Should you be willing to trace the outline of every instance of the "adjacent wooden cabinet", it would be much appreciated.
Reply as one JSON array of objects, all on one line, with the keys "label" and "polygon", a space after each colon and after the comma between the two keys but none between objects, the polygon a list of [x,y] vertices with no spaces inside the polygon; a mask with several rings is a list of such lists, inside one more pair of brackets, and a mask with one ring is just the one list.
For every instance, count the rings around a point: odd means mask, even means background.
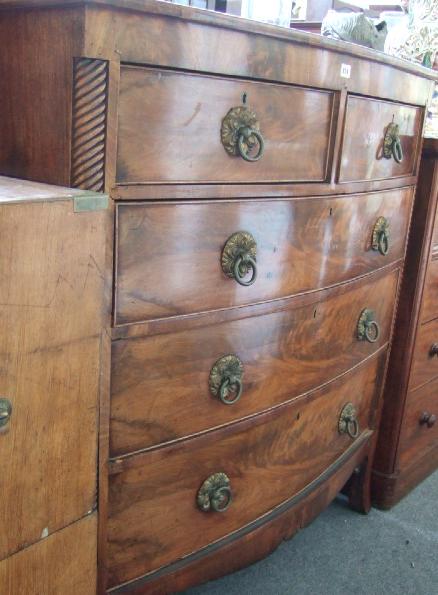
[{"label": "adjacent wooden cabinet", "polygon": [[438,140],[425,138],[414,210],[412,230],[409,242],[405,274],[400,296],[399,312],[396,320],[393,345],[384,395],[384,404],[381,427],[374,468],[372,486],[373,503],[380,508],[390,508],[438,466],[438,323],[438,223],[437,212],[438,190]]},{"label": "adjacent wooden cabinet", "polygon": [[0,592],[5,595],[79,593],[87,595],[95,594],[97,543],[97,455],[99,408],[105,335],[109,314],[109,288],[108,267],[110,219],[107,196],[86,191],[68,189],[0,177],[0,231],[2,239],[0,250],[0,307],[2,364],[0,368],[0,449],[2,458],[0,524]]},{"label": "adjacent wooden cabinet", "polygon": [[[112,274],[112,321],[106,327],[100,396],[99,479],[99,593],[171,593],[231,571],[259,559],[312,520],[343,488],[353,508],[366,512],[370,506],[369,486],[384,380],[415,189],[425,107],[435,75],[430,71],[366,49],[285,29],[151,0],[13,0],[1,3],[0,33],[5,51],[0,53],[4,103],[0,120],[0,172],[110,194],[114,260],[101,270]],[[102,300],[81,294],[77,330],[91,311],[97,327]],[[81,425],[87,437],[81,446],[89,464],[95,452],[95,433]],[[71,291],[89,286],[81,276]],[[86,249],[79,243],[69,254]],[[94,364],[84,351],[87,367]],[[73,382],[66,370],[63,382]],[[56,447],[61,436],[50,437]]]}]

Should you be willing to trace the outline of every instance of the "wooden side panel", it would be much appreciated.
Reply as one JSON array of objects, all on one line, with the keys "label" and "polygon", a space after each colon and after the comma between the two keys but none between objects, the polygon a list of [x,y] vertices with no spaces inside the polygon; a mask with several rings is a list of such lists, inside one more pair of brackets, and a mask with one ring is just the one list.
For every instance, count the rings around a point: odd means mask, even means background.
[{"label": "wooden side panel", "polygon": [[96,558],[97,514],[93,513],[29,547],[0,562],[0,594],[5,595],[96,595]]},{"label": "wooden side panel", "polygon": [[8,398],[13,406],[11,420],[0,434],[0,448],[2,455],[0,525],[0,559],[82,517],[96,506],[97,429],[102,329],[108,314],[108,304],[105,298],[105,237],[108,221],[108,211],[74,213],[72,201],[0,205],[0,235],[2,239],[0,250],[0,323],[2,330],[0,337],[0,395]]},{"label": "wooden side panel", "polygon": [[[415,107],[361,97],[349,96],[347,103],[339,181],[344,182],[379,179],[397,177],[414,174],[415,170],[421,132],[423,109]],[[392,156],[389,160],[383,156],[383,141],[388,125],[393,122],[398,125],[401,144],[404,156],[401,163],[397,163]]]},{"label": "wooden side panel", "polygon": [[438,253],[428,264],[424,288],[421,315],[421,320],[423,323],[438,317]]},{"label": "wooden side panel", "polygon": [[[245,525],[296,494],[332,464],[351,444],[352,438],[338,433],[338,420],[344,405],[351,400],[356,407],[361,431],[365,432],[370,425],[370,412],[379,390],[385,357],[384,353],[360,368],[304,398],[237,426],[186,441],[179,445],[143,454],[113,465],[113,474],[110,479],[108,543],[110,586],[132,579],[187,555]],[[196,504],[197,491],[210,474],[223,471],[230,478],[233,500],[228,510],[222,513],[208,513],[200,511]]]},{"label": "wooden side panel", "polygon": [[[370,272],[403,257],[410,214],[412,189],[406,188],[394,191],[329,199],[303,199],[274,201],[247,201],[164,204],[122,204],[118,206],[117,227],[116,302],[115,309],[116,325],[254,303],[321,288]],[[257,279],[253,285],[244,287],[225,275],[221,267],[221,254],[227,239],[237,231],[246,231],[252,234],[257,244]],[[390,227],[390,250],[386,257],[371,249],[372,231],[379,216],[387,217]]]},{"label": "wooden side panel", "polygon": [[2,140],[0,150],[0,174],[66,186],[70,185],[71,120],[73,64],[73,56],[80,56],[83,40],[84,8],[69,7],[55,10],[45,9],[26,11],[5,11],[0,14],[0,36],[4,50],[0,54],[0,79],[2,103],[0,122],[0,136]]},{"label": "wooden side panel", "polygon": [[[209,77],[197,75],[124,66],[121,71],[120,88],[117,183],[176,182],[216,182],[323,181],[326,177],[332,125],[333,93],[296,87]],[[221,124],[230,109],[244,105],[256,114],[265,143],[263,156],[256,162],[250,163],[238,156],[230,156],[221,143]]]},{"label": "wooden side panel", "polygon": [[[398,275],[397,270],[372,282],[350,284],[343,293],[297,309],[294,304],[280,312],[218,324],[212,324],[196,330],[177,332],[140,339],[121,340],[113,343],[112,370],[111,423],[110,429],[111,455],[117,456],[228,423],[267,409],[314,388],[343,373],[380,348],[389,340]],[[216,360],[229,353],[237,355],[243,363],[243,390],[240,401],[227,407],[209,392],[209,372]],[[365,307],[373,310],[381,330],[379,340],[372,344],[357,339],[356,329],[359,316]]]}]

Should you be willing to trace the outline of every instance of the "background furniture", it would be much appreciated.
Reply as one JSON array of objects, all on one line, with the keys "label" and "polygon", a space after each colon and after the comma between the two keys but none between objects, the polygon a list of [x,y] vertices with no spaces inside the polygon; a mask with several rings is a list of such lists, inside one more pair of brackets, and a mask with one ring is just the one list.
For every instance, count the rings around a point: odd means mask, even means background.
[{"label": "background furniture", "polygon": [[96,511],[98,414],[103,329],[109,310],[106,248],[109,225],[107,196],[86,191],[55,187],[0,177],[0,261],[1,273],[0,296],[1,344],[2,364],[0,368],[0,449],[2,457],[0,479],[0,591],[3,595],[76,593],[90,595],[96,592],[97,515]]},{"label": "background furniture", "polygon": [[109,2],[21,2],[2,3],[0,33],[5,49],[0,58],[7,86],[0,128],[3,141],[0,168],[6,173],[111,193],[114,203],[114,253],[111,376],[104,361],[100,422],[99,531],[100,592],[170,593],[238,568],[265,555],[322,511],[345,484],[353,508],[369,509],[369,482],[381,393],[415,185],[422,123],[434,73],[358,47],[293,31],[166,3],[113,0]]},{"label": "background furniture", "polygon": [[425,477],[438,467],[438,361],[438,222],[436,218],[438,191],[438,139],[425,139],[421,164],[405,270],[395,328],[393,345],[384,395],[384,406],[372,482],[372,498],[375,505],[382,508],[390,508]]}]

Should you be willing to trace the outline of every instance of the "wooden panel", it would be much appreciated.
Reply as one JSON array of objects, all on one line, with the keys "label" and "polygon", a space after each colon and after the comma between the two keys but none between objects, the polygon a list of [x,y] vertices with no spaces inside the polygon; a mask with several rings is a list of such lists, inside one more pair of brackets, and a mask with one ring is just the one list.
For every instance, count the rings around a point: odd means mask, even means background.
[{"label": "wooden panel", "polygon": [[409,389],[414,389],[429,381],[438,375],[438,352],[434,356],[431,350],[433,345],[436,344],[438,349],[438,319],[422,325],[420,325],[416,336],[415,347],[412,358],[412,365],[409,384]]},{"label": "wooden panel", "polygon": [[[116,323],[120,324],[253,303],[320,288],[364,274],[403,257],[411,204],[411,188],[396,191],[329,199],[218,202],[181,204],[122,204],[118,206],[117,235]],[[258,278],[252,286],[244,287],[224,274],[221,267],[221,253],[227,239],[238,230],[250,231],[257,243]],[[389,254],[385,257],[371,249],[372,230],[378,217],[383,215],[388,219],[391,233]]]},{"label": "wooden panel", "polygon": [[[362,432],[368,427],[371,404],[376,396],[383,369],[383,356],[372,360],[352,373],[304,398],[221,432],[212,433],[174,446],[143,454],[113,465],[114,475],[110,476],[108,540],[110,587],[129,580],[186,555],[239,528],[291,497],[328,468],[351,443],[351,437],[338,434],[338,418],[345,403],[351,401],[356,405]],[[224,472],[230,477],[233,500],[229,509],[222,514],[201,512],[196,506],[196,495],[203,481],[214,472]]]},{"label": "wooden panel", "polygon": [[[333,93],[287,86],[224,79],[181,73],[124,66],[121,71],[120,86],[117,183],[165,182],[278,181],[285,180],[320,181],[325,179],[330,138],[333,101]],[[259,161],[251,163],[227,153],[221,142],[221,122],[232,107],[241,106],[244,93],[247,98],[247,106],[256,113],[265,143],[264,155]]]},{"label": "wooden panel", "polygon": [[[422,122],[422,110],[419,108],[354,96],[349,96],[347,106],[339,181],[343,182],[389,178],[413,174],[415,170],[417,152]],[[392,157],[388,159],[383,156],[383,141],[386,129],[392,121],[399,125],[400,138],[404,156],[400,165]]]},{"label": "wooden panel", "polygon": [[0,250],[0,311],[2,364],[0,368],[0,394],[12,402],[12,419],[0,435],[0,448],[2,455],[0,525],[0,559],[83,516],[96,505],[96,455],[100,363],[102,329],[108,313],[108,304],[105,295],[105,235],[109,221],[107,211],[73,213],[73,201],[0,205],[0,234],[2,238]]},{"label": "wooden panel", "polygon": [[97,562],[96,558],[97,514],[93,513],[14,555],[0,562],[0,592],[5,595],[96,595],[96,570]]},{"label": "wooden panel", "polygon": [[438,256],[429,262],[425,281],[421,314],[422,323],[438,317]]},{"label": "wooden panel", "polygon": [[[438,381],[434,380],[421,388],[408,393],[405,410],[400,439],[400,451],[399,464],[403,467],[414,464],[414,461],[422,458],[429,449],[438,448]],[[435,415],[437,419],[433,426],[429,427],[426,422],[421,425],[420,420],[424,412]],[[438,464],[438,450],[435,451],[435,465]]]},{"label": "wooden panel", "polygon": [[[112,356],[112,389],[110,439],[112,456],[117,456],[227,423],[269,408],[313,388],[346,371],[382,346],[389,338],[398,275],[396,271],[377,280],[357,283],[347,286],[340,295],[335,295],[321,302],[295,308],[293,303],[282,311],[262,316],[242,319],[227,323],[209,325],[193,331],[183,331],[135,340],[114,341]],[[241,399],[231,406],[226,406],[210,394],[208,385],[210,370],[217,359],[228,353],[236,354],[244,364],[243,391]],[[365,306],[373,309],[381,328],[380,339],[374,344],[357,340],[356,329],[359,316]]]}]

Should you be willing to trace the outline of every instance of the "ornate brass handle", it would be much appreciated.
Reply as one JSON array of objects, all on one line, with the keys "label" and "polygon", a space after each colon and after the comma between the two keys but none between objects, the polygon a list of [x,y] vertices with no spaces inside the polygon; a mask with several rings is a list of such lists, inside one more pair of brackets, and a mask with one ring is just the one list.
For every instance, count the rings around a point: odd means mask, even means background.
[{"label": "ornate brass handle", "polygon": [[6,398],[0,398],[0,428],[5,426],[9,423],[12,413],[12,405],[10,401]]},{"label": "ornate brass handle", "polygon": [[359,340],[366,340],[371,343],[377,342],[380,336],[380,327],[378,323],[375,319],[375,316],[373,311],[367,308],[365,308],[361,313],[358,321],[357,328],[357,336]]},{"label": "ornate brass handle", "polygon": [[338,429],[340,434],[346,433],[353,439],[357,438],[360,431],[359,422],[357,418],[357,413],[355,408],[353,404],[349,401],[343,408],[340,415],[338,423]]},{"label": "ornate brass handle", "polygon": [[383,146],[383,156],[388,159],[392,158],[398,163],[402,162],[404,156],[399,134],[399,126],[393,122],[387,127],[385,134]]},{"label": "ornate brass handle", "polygon": [[372,238],[372,249],[379,252],[384,256],[386,256],[389,250],[389,223],[385,217],[379,217],[377,220],[373,229]]},{"label": "ornate brass handle", "polygon": [[233,278],[241,285],[246,286],[252,285],[255,281],[257,277],[257,270],[256,257],[257,245],[255,240],[249,232],[241,231],[233,234],[227,241],[223,249],[221,260],[222,268],[224,272],[228,277]]},{"label": "ornate brass handle", "polygon": [[[259,161],[264,153],[264,140],[260,130],[260,126],[256,114],[246,106],[239,106],[231,109],[222,121],[221,132],[221,141],[227,153],[234,156],[240,155],[245,160],[251,162]],[[254,148],[257,148],[255,154],[251,154]]]},{"label": "ornate brass handle", "polygon": [[243,371],[243,365],[240,359],[235,355],[229,354],[216,361],[211,370],[209,380],[210,392],[216,397],[220,399],[223,404],[230,405],[235,403],[241,398],[243,387],[242,383]]},{"label": "ornate brass handle", "polygon": [[430,357],[438,356],[438,343],[433,343],[431,346],[429,353]]},{"label": "ornate brass handle", "polygon": [[430,413],[426,411],[427,412],[423,412],[420,418],[420,425],[425,425],[429,428],[433,427],[436,422],[437,418],[436,415]]},{"label": "ornate brass handle", "polygon": [[232,495],[229,478],[224,472],[218,472],[208,477],[204,482],[198,492],[197,497],[197,504],[199,509],[204,512],[208,512],[212,511],[217,512],[224,512],[230,506],[232,499]]}]

